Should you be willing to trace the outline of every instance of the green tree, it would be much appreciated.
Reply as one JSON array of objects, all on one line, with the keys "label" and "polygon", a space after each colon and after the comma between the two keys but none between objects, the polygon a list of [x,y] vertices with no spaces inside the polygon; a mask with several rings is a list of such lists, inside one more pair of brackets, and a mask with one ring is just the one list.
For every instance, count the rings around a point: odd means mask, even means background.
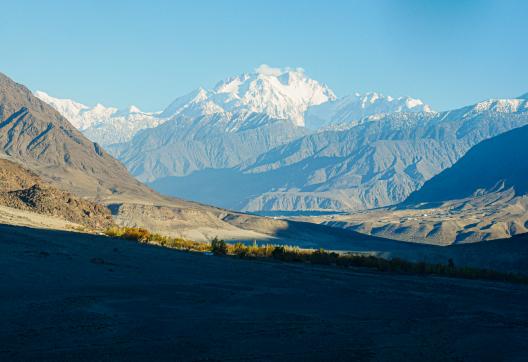
[{"label": "green tree", "polygon": [[215,237],[211,242],[211,250],[214,255],[225,255],[228,253],[228,249],[227,245],[224,240],[221,240],[217,238],[219,237]]}]

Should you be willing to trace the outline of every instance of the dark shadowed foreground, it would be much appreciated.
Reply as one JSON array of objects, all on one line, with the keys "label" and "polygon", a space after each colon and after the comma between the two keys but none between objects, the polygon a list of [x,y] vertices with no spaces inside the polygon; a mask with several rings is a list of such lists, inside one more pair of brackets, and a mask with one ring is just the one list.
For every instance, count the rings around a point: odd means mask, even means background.
[{"label": "dark shadowed foreground", "polygon": [[0,226],[0,319],[0,360],[187,360],[191,361],[234,360],[274,360],[295,361],[318,360],[525,360],[528,342],[528,286],[444,278],[388,274],[262,261],[251,261],[187,253],[98,236],[7,226]]}]

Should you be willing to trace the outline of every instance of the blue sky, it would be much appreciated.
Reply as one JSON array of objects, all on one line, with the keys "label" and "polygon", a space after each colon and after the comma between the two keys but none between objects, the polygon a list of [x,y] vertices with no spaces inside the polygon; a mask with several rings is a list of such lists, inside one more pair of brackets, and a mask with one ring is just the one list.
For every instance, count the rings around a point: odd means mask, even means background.
[{"label": "blue sky", "polygon": [[252,70],[263,63],[278,67],[303,67],[309,76],[327,84],[340,96],[354,92],[377,91],[392,95],[407,95],[421,98],[439,110],[457,107],[491,97],[514,97],[528,91],[528,27],[527,23],[528,1],[487,0],[427,1],[410,0],[362,1],[185,1],[20,1],[2,3],[0,70],[33,90],[41,89],[55,96],[71,98],[89,104],[101,103],[122,107],[133,103],[148,111],[162,109],[174,98],[200,86],[211,87],[220,79]]}]

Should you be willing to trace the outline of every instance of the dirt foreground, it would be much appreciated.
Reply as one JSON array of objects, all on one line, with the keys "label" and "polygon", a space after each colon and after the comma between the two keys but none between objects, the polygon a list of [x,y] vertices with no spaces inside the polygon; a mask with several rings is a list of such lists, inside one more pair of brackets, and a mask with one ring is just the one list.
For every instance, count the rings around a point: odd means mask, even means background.
[{"label": "dirt foreground", "polygon": [[374,272],[272,262],[250,261],[181,252],[93,235],[0,225],[0,360],[119,360],[246,361],[374,360],[439,361],[525,360],[528,341],[528,286],[444,278],[386,274]]}]

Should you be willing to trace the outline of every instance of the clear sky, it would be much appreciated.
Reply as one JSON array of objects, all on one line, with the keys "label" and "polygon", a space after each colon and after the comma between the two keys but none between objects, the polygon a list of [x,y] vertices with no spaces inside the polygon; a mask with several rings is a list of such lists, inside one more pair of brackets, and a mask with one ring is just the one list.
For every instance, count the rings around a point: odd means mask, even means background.
[{"label": "clear sky", "polygon": [[90,105],[97,103],[122,107],[133,104],[150,111],[161,109],[176,97],[201,86],[212,87],[216,82],[229,76],[252,70],[263,63],[278,67],[303,67],[309,76],[327,84],[340,96],[354,92],[376,91],[392,95],[408,95],[422,99],[438,110],[457,107],[487,98],[514,97],[528,91],[528,1],[492,0],[464,0],[308,1],[267,0],[263,1],[155,1],[124,1],[18,0],[2,2],[0,60],[0,70],[33,90],[41,89],[55,96],[74,99]]}]

